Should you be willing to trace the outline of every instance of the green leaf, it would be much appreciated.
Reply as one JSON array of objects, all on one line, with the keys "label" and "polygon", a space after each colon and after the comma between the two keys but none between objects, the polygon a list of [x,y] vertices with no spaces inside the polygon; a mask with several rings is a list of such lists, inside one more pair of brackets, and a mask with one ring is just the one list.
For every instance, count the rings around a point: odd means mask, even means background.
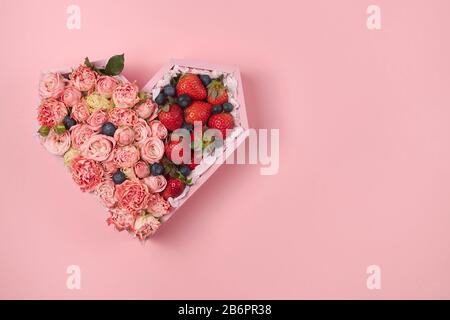
[{"label": "green leaf", "polygon": [[65,126],[61,124],[59,125],[57,125],[54,129],[56,133],[60,135],[61,134],[63,134],[66,130]]},{"label": "green leaf", "polygon": [[178,166],[165,157],[162,159],[162,163],[165,169],[165,174],[167,174],[172,177],[178,179],[187,185],[192,185],[192,180],[187,178],[178,170]]},{"label": "green leaf", "polygon": [[47,126],[41,126],[38,131],[39,134],[43,137],[49,136],[48,135],[50,131],[50,128]]},{"label": "green leaf", "polygon": [[167,96],[167,103],[170,105],[174,104],[176,102],[175,98],[169,96],[168,98]]},{"label": "green leaf", "polygon": [[94,66],[90,61],[88,57],[85,57],[84,63],[85,65],[86,66],[92,69],[96,68]]},{"label": "green leaf", "polygon": [[120,54],[122,55],[116,55],[112,57],[109,59],[105,68],[104,73],[111,76],[119,75],[122,71],[124,67],[124,54]]},{"label": "green leaf", "polygon": [[138,93],[138,95],[139,99],[144,100],[148,98],[149,96],[150,95],[146,92],[142,92],[142,91]]},{"label": "green leaf", "polygon": [[167,97],[167,99],[166,103],[160,106],[159,105],[159,110],[161,111],[168,112],[170,111],[170,107],[175,103],[175,99],[172,97]]},{"label": "green leaf", "polygon": [[176,172],[172,177],[176,178],[183,182],[184,184],[188,185],[192,185],[192,179],[188,179],[182,174],[180,173],[182,172],[177,171]]},{"label": "green leaf", "polygon": [[162,163],[164,167],[165,171],[165,173],[171,176],[173,176],[175,174],[176,170],[176,166],[168,159],[164,157],[162,160]]},{"label": "green leaf", "polygon": [[176,87],[177,84],[181,76],[181,73],[178,73],[177,75],[170,80],[170,84],[175,87]]},{"label": "green leaf", "polygon": [[175,99],[172,97],[168,97],[166,98],[167,100],[165,104],[166,105],[170,108],[170,105],[171,107],[174,103],[175,105]]},{"label": "green leaf", "polygon": [[91,69],[96,72],[103,74],[105,74],[104,71],[106,69],[99,69],[91,62],[90,61],[88,57],[86,57],[84,62],[85,66],[89,67]]}]

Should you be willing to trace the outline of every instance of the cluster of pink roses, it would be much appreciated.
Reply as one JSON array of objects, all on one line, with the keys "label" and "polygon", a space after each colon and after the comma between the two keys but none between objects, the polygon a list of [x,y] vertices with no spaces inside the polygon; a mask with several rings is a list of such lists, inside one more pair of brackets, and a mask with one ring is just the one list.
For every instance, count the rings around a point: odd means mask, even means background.
[{"label": "cluster of pink roses", "polygon": [[[126,230],[132,232],[142,241],[156,231],[160,225],[160,218],[169,213],[171,206],[160,194],[168,184],[164,175],[151,175],[150,165],[161,161],[164,155],[165,147],[164,141],[169,133],[166,128],[158,119],[158,109],[156,103],[139,92],[138,85],[126,81],[119,77],[105,75],[86,65],[81,65],[69,74],[49,73],[43,77],[39,87],[39,92],[41,99],[37,117],[40,127],[39,131],[44,147],[52,154],[64,157],[64,161],[71,171],[73,179],[83,192],[93,192],[109,210],[108,224],[113,224],[118,231]],[[119,171],[124,173],[126,180],[120,184],[113,182],[112,176]],[[107,122],[116,128],[112,135],[105,134],[102,129]]]}]

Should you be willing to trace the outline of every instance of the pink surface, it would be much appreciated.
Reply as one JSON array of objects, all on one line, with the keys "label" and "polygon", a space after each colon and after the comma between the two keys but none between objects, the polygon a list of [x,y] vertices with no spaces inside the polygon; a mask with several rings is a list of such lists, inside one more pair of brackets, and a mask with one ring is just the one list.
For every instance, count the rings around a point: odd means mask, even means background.
[{"label": "pink surface", "polygon": [[[211,8],[211,1],[180,1],[176,4],[160,1],[75,1],[81,7],[82,29],[69,31],[66,27],[68,1],[1,1],[0,32],[3,45],[0,53],[2,105],[0,109],[2,183],[0,209],[0,298],[11,298],[441,298],[450,298],[450,100],[448,87],[450,78],[449,1],[375,1],[382,9],[382,30],[369,32],[366,27],[368,1],[282,1],[262,5],[260,1],[229,0],[219,8]],[[122,52],[126,54],[125,75],[142,85],[171,58],[185,58],[239,66],[243,77],[249,122],[252,128],[280,128],[280,170],[277,176],[261,176],[257,165],[224,165],[172,218],[146,247],[106,226],[104,210],[96,198],[80,193],[58,159],[50,156],[35,139],[36,88],[40,70],[78,63],[86,54],[95,59]],[[366,267],[373,264],[382,267],[382,290],[367,290]],[[66,267],[73,264],[81,267],[81,290],[66,289]]]}]

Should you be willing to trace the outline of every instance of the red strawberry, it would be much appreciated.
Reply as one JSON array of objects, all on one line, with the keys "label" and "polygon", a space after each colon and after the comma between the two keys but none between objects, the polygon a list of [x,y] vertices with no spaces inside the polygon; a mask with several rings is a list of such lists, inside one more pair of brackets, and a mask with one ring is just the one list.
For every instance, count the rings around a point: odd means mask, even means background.
[{"label": "red strawberry", "polygon": [[199,163],[200,161],[202,159],[198,159],[197,161],[198,163],[195,163],[195,154],[193,150],[191,153],[191,162],[188,164],[186,165],[191,169],[189,170],[194,170]]},{"label": "red strawberry", "polygon": [[181,128],[183,121],[183,111],[179,105],[175,104],[171,104],[173,105],[169,106],[168,111],[161,110],[158,115],[160,121],[168,130],[173,131],[179,128]]},{"label": "red strawberry", "polygon": [[207,100],[210,104],[215,105],[223,104],[224,103],[228,102],[228,93],[221,80],[216,79],[211,81],[211,82],[207,87],[208,91],[208,95]]},{"label": "red strawberry", "polygon": [[194,101],[189,107],[185,109],[185,121],[190,124],[194,124],[195,121],[201,121],[203,126],[207,121],[211,114],[211,111],[212,105],[206,102],[202,101]]},{"label": "red strawberry", "polygon": [[187,165],[191,171],[195,169],[198,164],[192,163]]},{"label": "red strawberry", "polygon": [[203,100],[207,97],[207,93],[206,89],[200,79],[197,75],[188,73],[182,76],[179,80],[176,86],[176,92],[178,97],[183,94],[187,94],[189,96],[194,100]]},{"label": "red strawberry", "polygon": [[218,114],[212,115],[209,119],[208,123],[208,127],[220,130],[223,138],[226,138],[226,129],[230,129],[234,128],[234,118],[228,113],[220,113]]},{"label": "red strawberry", "polygon": [[185,187],[184,183],[178,179],[174,178],[169,178],[167,182],[167,185],[165,189],[162,194],[163,198],[167,200],[170,197],[174,198],[180,195],[183,191]]},{"label": "red strawberry", "polygon": [[[165,147],[165,154],[168,159],[172,161],[172,158],[173,150],[177,145],[181,143],[181,140],[177,141],[169,141]],[[179,146],[178,155],[180,159],[183,157],[183,149],[181,145]],[[174,154],[175,156],[175,153]]]}]

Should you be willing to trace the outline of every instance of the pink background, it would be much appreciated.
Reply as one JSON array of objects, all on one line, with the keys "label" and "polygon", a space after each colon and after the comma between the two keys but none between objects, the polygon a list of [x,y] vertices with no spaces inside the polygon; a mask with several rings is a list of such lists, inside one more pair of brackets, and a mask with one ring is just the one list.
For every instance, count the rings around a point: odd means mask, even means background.
[{"label": "pink background", "polygon": [[[68,1],[2,1],[0,16],[1,53],[0,164],[2,171],[0,214],[0,298],[298,298],[450,298],[450,100],[449,93],[450,73],[450,1],[402,0],[278,1],[263,5],[261,1],[179,1],[175,6],[172,1],[73,1],[81,7],[82,30],[67,30],[66,23]],[[36,87],[40,70],[76,64],[88,54],[93,60],[123,52],[127,55],[124,75],[142,85],[170,58],[194,59],[241,66],[251,128],[280,128],[281,145],[279,175],[261,176],[257,165],[223,165],[146,247],[105,225],[105,211],[95,198],[79,192],[59,159],[50,156],[36,141]],[[382,9],[382,31],[369,31],[366,27],[366,7],[374,2]],[[382,267],[382,290],[366,289],[366,267],[374,263]],[[72,264],[81,266],[81,291],[66,289],[66,267]]]}]

